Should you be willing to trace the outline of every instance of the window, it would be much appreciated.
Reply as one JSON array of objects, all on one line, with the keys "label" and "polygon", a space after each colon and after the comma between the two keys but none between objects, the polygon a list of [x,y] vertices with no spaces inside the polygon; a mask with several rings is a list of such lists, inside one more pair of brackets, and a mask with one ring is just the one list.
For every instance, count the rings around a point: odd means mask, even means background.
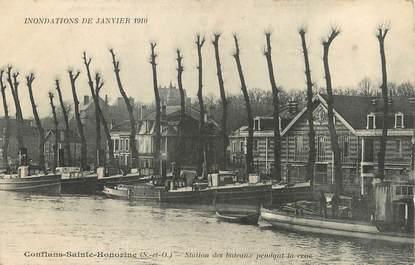
[{"label": "window", "polygon": [[254,151],[258,150],[258,140],[254,140],[253,143],[253,150],[256,150]]},{"label": "window", "polygon": [[395,114],[395,128],[404,128],[403,115],[403,113],[399,113],[401,112]]},{"label": "window", "polygon": [[129,139],[125,139],[125,150],[128,151],[129,151]]},{"label": "window", "polygon": [[119,150],[119,139],[115,139],[114,150],[117,151]]},{"label": "window", "polygon": [[371,114],[367,115],[367,129],[376,129],[375,120],[375,116],[372,112]]},{"label": "window", "polygon": [[327,164],[316,164],[315,167],[315,182],[319,184],[326,184],[327,182]]},{"label": "window", "polygon": [[326,157],[326,151],[325,140],[325,136],[318,136],[317,139],[317,145],[316,143],[317,149],[317,161],[325,161]]},{"label": "window", "polygon": [[299,161],[301,158],[303,151],[303,137],[301,136],[295,136],[294,139],[294,150],[295,148],[294,155],[294,161]]},{"label": "window", "polygon": [[232,150],[233,152],[237,152],[237,141],[232,141]]},{"label": "window", "polygon": [[244,141],[240,141],[240,147],[239,151],[242,152],[244,152],[245,142]]},{"label": "window", "polygon": [[343,144],[343,157],[345,158],[349,157],[349,143],[348,141],[344,141]]},{"label": "window", "polygon": [[260,122],[259,118],[258,118],[254,120],[254,130],[260,130]]},{"label": "window", "polygon": [[400,140],[396,140],[396,153],[398,157],[402,157],[403,155],[402,145],[402,141]]}]

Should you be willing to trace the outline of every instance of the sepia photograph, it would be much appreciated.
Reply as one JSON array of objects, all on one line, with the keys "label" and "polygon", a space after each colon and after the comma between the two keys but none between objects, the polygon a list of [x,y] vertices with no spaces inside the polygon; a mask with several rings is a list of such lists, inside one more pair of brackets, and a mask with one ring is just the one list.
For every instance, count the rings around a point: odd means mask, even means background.
[{"label": "sepia photograph", "polygon": [[252,264],[415,264],[415,0],[152,0],[26,0],[18,1],[0,0],[0,265],[147,265]]}]

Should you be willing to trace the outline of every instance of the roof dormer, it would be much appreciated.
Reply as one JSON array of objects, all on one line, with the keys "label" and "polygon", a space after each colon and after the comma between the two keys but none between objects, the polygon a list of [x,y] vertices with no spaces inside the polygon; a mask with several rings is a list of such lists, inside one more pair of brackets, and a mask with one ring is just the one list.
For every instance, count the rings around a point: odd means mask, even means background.
[{"label": "roof dormer", "polygon": [[375,117],[374,113],[369,113],[367,116],[367,124],[366,129],[376,129],[376,115]]},{"label": "roof dormer", "polygon": [[397,128],[404,128],[404,114],[401,112],[397,112],[399,113],[395,113],[395,123],[394,127]]}]

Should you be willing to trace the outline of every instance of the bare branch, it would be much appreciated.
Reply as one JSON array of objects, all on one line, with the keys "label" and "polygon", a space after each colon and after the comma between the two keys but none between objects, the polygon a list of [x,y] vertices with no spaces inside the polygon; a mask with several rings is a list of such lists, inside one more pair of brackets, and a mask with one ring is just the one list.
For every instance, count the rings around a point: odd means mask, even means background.
[{"label": "bare branch", "polygon": [[328,36],[326,40],[323,40],[323,45],[326,46],[330,46],[331,42],[340,34],[340,29],[338,27],[334,26],[331,29],[330,35]]},{"label": "bare branch", "polygon": [[200,34],[197,34],[196,40],[196,44],[198,48],[201,48],[203,45],[205,41],[205,37],[204,36],[202,37],[201,38]]},{"label": "bare branch", "polygon": [[34,74],[32,73],[29,74],[31,75],[26,76],[26,80],[27,86],[31,86],[35,78]]}]

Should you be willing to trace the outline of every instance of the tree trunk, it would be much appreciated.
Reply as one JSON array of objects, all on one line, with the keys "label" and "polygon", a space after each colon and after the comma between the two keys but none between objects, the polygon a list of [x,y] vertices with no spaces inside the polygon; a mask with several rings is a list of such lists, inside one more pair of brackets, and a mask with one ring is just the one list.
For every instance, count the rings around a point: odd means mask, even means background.
[{"label": "tree trunk", "polygon": [[20,149],[24,147],[24,142],[22,133],[23,125],[23,119],[20,101],[18,93],[18,87],[19,83],[17,80],[17,78],[19,74],[18,72],[11,74],[12,67],[8,67],[7,70],[7,76],[8,74],[7,80],[10,86],[15,106],[16,112],[17,130],[17,134],[18,148]]},{"label": "tree trunk", "polygon": [[4,135],[3,148],[3,161],[4,165],[8,170],[8,151],[10,132],[10,121],[8,112],[8,108],[5,90],[7,88],[6,87],[3,83],[3,75],[4,71],[2,69],[0,72],[0,86],[2,97],[3,106],[5,119],[6,121],[6,126]]},{"label": "tree trunk", "polygon": [[250,101],[245,81],[240,60],[239,52],[240,53],[237,36],[234,34],[234,38],[236,50],[234,56],[236,63],[241,84],[241,88],[244,98],[246,106],[247,113],[248,127],[248,136],[246,148],[246,170],[248,174],[254,172],[253,163],[253,118]]},{"label": "tree trunk", "polygon": [[63,115],[64,119],[65,127],[64,135],[65,139],[64,144],[65,142],[65,148],[67,159],[67,160],[64,165],[71,166],[72,164],[72,159],[70,147],[70,129],[68,116],[67,111],[65,107],[60,87],[59,79],[55,81],[56,85],[56,89],[58,93],[59,100]]},{"label": "tree trunk", "polygon": [[116,59],[113,49],[109,49],[112,56],[112,60],[117,83],[118,87],[127,107],[127,110],[129,114],[130,124],[131,128],[130,137],[131,162],[131,167],[133,168],[137,168],[139,159],[136,141],[136,124],[133,112],[133,108],[128,98],[122,85],[122,84],[119,72],[120,72],[119,63]]},{"label": "tree trunk", "polygon": [[151,48],[151,58],[150,62],[152,66],[153,82],[153,87],[154,91],[156,108],[155,129],[155,134],[154,155],[155,159],[154,160],[154,173],[155,175],[162,174],[162,172],[159,172],[159,167],[161,160],[161,140],[162,142],[161,133],[161,109],[159,92],[158,91],[156,61],[156,56],[155,51],[156,43],[152,43],[150,44]]},{"label": "tree trunk", "polygon": [[329,48],[331,43],[334,39],[340,32],[336,29],[332,29],[331,33],[327,40],[323,41],[323,47],[324,51],[323,56],[324,69],[326,82],[326,86],[328,97],[328,126],[329,130],[334,163],[334,172],[335,188],[337,193],[342,193],[343,189],[343,181],[341,160],[341,156],[339,144],[335,126],[334,121],[334,110],[333,103],[334,105],[333,97],[331,77],[330,73],[328,57],[329,53]]},{"label": "tree trunk", "polygon": [[[308,135],[309,141],[309,150],[307,168],[308,173],[307,177],[310,182],[310,184],[313,188],[314,182],[314,170],[316,159],[315,135],[313,119],[313,102],[312,104],[313,96],[313,84],[311,78],[311,74],[307,47],[305,37],[306,32],[303,28],[299,32],[301,38],[305,67],[305,72],[307,83],[307,119],[309,126],[309,131]],[[311,178],[310,176],[311,173]]]},{"label": "tree trunk", "polygon": [[94,90],[94,86],[89,66],[91,62],[91,58],[87,60],[85,51],[83,56],[85,66],[87,71],[88,83],[90,90],[95,106],[95,111],[97,126],[96,124],[97,136],[97,148],[97,156],[98,166],[104,166],[103,161],[100,161],[100,155],[102,151],[101,148],[101,140],[100,123],[102,123],[106,137],[107,141],[110,164],[114,164],[114,156],[113,143],[111,137],[109,128],[101,108],[99,104],[99,92],[103,85],[103,82],[101,82],[101,78],[98,73],[95,76],[95,92]]},{"label": "tree trunk", "polygon": [[202,84],[203,79],[202,72],[203,74],[202,67],[202,55],[201,50],[203,45],[205,41],[204,37],[197,35],[196,46],[197,44],[198,60],[198,67],[197,65],[198,73],[198,90],[197,95],[199,103],[200,110],[199,127],[199,137],[198,164],[197,171],[198,175],[202,175],[203,178],[205,178],[207,173],[205,167],[206,167],[205,158],[204,152],[206,147],[205,130],[205,121],[204,123],[205,115],[205,109],[203,99],[203,82]]},{"label": "tree trunk", "polygon": [[108,150],[109,162],[110,165],[114,165],[115,161],[114,156],[114,148],[113,143],[112,141],[109,127],[99,103],[99,92],[103,85],[103,82],[101,82],[101,78],[98,73],[96,73],[95,78],[96,85],[95,90],[95,96],[98,108],[98,114],[104,129],[104,133],[106,137],[107,141]]},{"label": "tree trunk", "polygon": [[272,90],[273,96],[273,111],[274,133],[274,178],[278,183],[281,179],[281,141],[279,115],[279,92],[275,80],[272,60],[271,47],[271,40],[270,42],[271,33],[265,33],[267,46],[267,50],[263,53],[266,57],[269,73],[270,82]]},{"label": "tree trunk", "polygon": [[181,169],[183,162],[183,158],[186,150],[184,150],[185,144],[184,132],[185,120],[186,107],[185,102],[185,98],[183,86],[182,81],[182,74],[184,70],[183,68],[182,61],[183,57],[181,55],[180,50],[177,50],[177,69],[178,87],[180,94],[180,101],[181,107],[180,114],[179,135],[179,139],[178,150],[176,156],[176,162],[177,166]]},{"label": "tree trunk", "polygon": [[228,166],[227,147],[229,144],[227,125],[228,103],[226,97],[223,78],[222,75],[219,48],[219,42],[220,34],[215,34],[213,43],[215,51],[215,55],[217,72],[218,81],[220,92],[222,106],[221,129],[223,145],[223,161],[222,165],[223,169],[227,169]]},{"label": "tree trunk", "polygon": [[78,133],[81,139],[81,151],[80,164],[81,170],[86,170],[87,158],[87,148],[86,137],[85,137],[83,125],[81,119],[79,109],[79,101],[77,95],[75,82],[78,77],[80,73],[79,71],[74,75],[72,71],[68,71],[69,77],[70,77],[72,93],[74,102],[74,106],[75,116],[77,124]]},{"label": "tree trunk", "polygon": [[386,150],[387,140],[388,125],[389,105],[388,94],[387,75],[386,62],[384,45],[384,41],[389,29],[388,27],[383,28],[381,26],[378,30],[377,38],[378,38],[380,51],[382,74],[382,82],[381,87],[384,104],[383,109],[383,120],[381,141],[380,146],[380,150],[378,160],[378,169],[377,176],[382,182],[385,177],[384,167]]},{"label": "tree trunk", "polygon": [[59,125],[56,113],[56,109],[54,105],[53,98],[54,97],[52,93],[50,91],[49,94],[50,103],[52,111],[54,123],[54,127],[55,139],[53,147],[54,157],[53,166],[53,170],[54,172],[57,166],[58,152],[58,140],[59,134],[58,125]]},{"label": "tree trunk", "polygon": [[34,98],[32,88],[32,84],[35,78],[33,73],[30,74],[30,75],[26,77],[26,83],[28,88],[30,100],[34,117],[39,135],[39,168],[43,170],[45,166],[44,150],[45,140],[45,132],[40,120],[37,110],[36,104]]}]

